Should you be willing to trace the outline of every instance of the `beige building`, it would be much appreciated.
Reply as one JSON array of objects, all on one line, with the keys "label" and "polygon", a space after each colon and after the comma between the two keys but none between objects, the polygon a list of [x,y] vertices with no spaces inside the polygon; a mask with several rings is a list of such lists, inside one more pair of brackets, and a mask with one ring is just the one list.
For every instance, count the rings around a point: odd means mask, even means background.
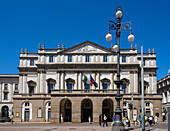
[{"label": "beige building", "polygon": [[13,100],[14,89],[16,91],[18,87],[18,85],[19,75],[15,74],[0,74],[0,117],[8,117],[10,118],[12,114]]},{"label": "beige building", "polygon": [[[117,57],[116,52],[112,52],[112,48],[107,48],[88,41],[86,41],[75,46],[68,48],[64,48],[64,43],[61,48],[59,44],[57,49],[46,49],[44,43],[42,48],[39,44],[38,53],[28,53],[26,48],[25,52],[22,50],[20,54],[19,79],[18,89],[14,90],[13,100],[14,116],[14,122],[21,122],[27,121],[34,122],[49,122],[53,123],[66,122],[87,122],[90,115],[91,121],[97,123],[100,114],[106,114],[108,121],[111,121],[116,107],[116,102],[115,98],[116,94],[116,86],[113,81],[116,80],[117,68]],[[140,66],[141,60],[141,54],[138,52],[136,44],[134,49],[132,45],[130,49],[121,49],[120,65],[121,71],[121,79],[124,83],[121,87],[121,93],[123,97],[121,101],[122,115],[130,117],[130,111],[128,108],[128,103],[133,102],[133,115],[137,116],[141,115],[141,70]],[[162,96],[157,94],[156,75],[157,77],[156,55],[153,49],[152,54],[149,49],[149,53],[144,53],[144,74],[146,115],[148,116],[152,115],[153,116],[158,115],[160,120],[162,119],[161,104]],[[84,75],[86,75],[88,79],[91,75],[98,85],[97,87],[84,82]]]},{"label": "beige building", "polygon": [[168,115],[167,110],[168,112],[167,107],[167,105],[170,104],[170,71],[169,69],[169,74],[163,78],[157,81],[157,89],[158,93],[162,95],[162,111],[163,121],[167,120],[168,116],[167,118]]}]

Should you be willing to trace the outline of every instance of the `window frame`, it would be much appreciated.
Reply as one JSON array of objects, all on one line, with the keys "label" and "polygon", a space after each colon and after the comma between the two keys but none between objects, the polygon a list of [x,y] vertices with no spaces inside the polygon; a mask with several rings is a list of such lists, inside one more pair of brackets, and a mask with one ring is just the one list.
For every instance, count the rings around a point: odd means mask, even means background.
[{"label": "window frame", "polygon": [[126,63],[126,56],[122,56],[122,63]]},{"label": "window frame", "polygon": [[72,55],[68,55],[68,62],[72,62]]},{"label": "window frame", "polygon": [[103,58],[103,62],[107,62],[107,55],[104,55]]},{"label": "window frame", "polygon": [[54,57],[53,56],[49,56],[49,63],[53,63],[54,61]]},{"label": "window frame", "polygon": [[35,62],[34,59],[30,59],[30,66],[34,66],[35,63],[33,62]]},{"label": "window frame", "polygon": [[86,62],[90,62],[90,56],[88,55],[86,55]]}]

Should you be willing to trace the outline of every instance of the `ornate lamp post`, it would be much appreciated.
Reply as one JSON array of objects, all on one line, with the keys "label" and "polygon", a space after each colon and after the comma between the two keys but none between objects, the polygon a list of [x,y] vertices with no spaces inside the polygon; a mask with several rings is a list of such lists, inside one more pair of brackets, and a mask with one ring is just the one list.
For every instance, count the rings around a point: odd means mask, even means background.
[{"label": "ornate lamp post", "polygon": [[114,81],[117,86],[117,94],[115,98],[117,102],[117,106],[115,110],[115,121],[113,125],[112,130],[116,131],[121,130],[121,131],[124,130],[124,125],[122,121],[122,112],[120,106],[120,102],[121,98],[120,93],[120,86],[122,83],[122,81],[120,79],[120,38],[121,30],[130,30],[130,35],[128,36],[128,40],[129,42],[133,42],[134,40],[134,35],[132,34],[132,30],[131,26],[132,26],[131,22],[129,22],[121,23],[121,20],[123,16],[123,13],[120,6],[119,5],[116,11],[116,16],[115,14],[117,21],[118,22],[114,22],[109,20],[109,31],[107,35],[106,34],[106,39],[107,41],[111,41],[112,40],[112,36],[110,32],[110,30],[116,30],[116,39],[118,40],[118,44],[119,45],[115,44],[112,50],[117,52],[117,81]]}]

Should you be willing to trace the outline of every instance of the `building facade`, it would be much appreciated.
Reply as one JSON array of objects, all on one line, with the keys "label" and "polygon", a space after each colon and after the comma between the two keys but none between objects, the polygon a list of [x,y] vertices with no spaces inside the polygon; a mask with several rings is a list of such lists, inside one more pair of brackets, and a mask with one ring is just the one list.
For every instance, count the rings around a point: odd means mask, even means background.
[{"label": "building facade", "polygon": [[18,90],[18,84],[19,76],[16,74],[0,74],[0,117],[11,117],[12,113],[13,103],[13,95],[14,93],[16,92],[13,92]]},{"label": "building facade", "polygon": [[157,81],[157,89],[158,93],[162,95],[162,109],[163,121],[167,120],[168,117],[166,116],[168,115],[167,112],[167,105],[170,104],[170,72],[169,70],[169,74],[163,78]]},{"label": "building facade", "polygon": [[[61,48],[59,44],[57,49],[46,49],[44,43],[42,48],[39,44],[38,53],[28,53],[26,48],[24,53],[23,48],[20,54],[19,77],[18,82],[19,80],[18,88],[14,88],[13,102],[14,116],[14,122],[50,122],[52,123],[69,122],[78,123],[83,122],[87,122],[90,115],[92,122],[98,123],[98,118],[100,114],[106,114],[108,121],[111,121],[117,104],[115,98],[117,91],[116,85],[113,83],[117,78],[117,57],[116,52],[112,52],[112,48],[106,48],[89,41],[86,41],[75,46],[68,48],[64,48],[64,43]],[[141,62],[141,54],[138,52],[136,44],[134,49],[131,44],[131,49],[121,49],[120,65],[121,73],[121,79],[123,82],[121,89],[122,100],[121,101],[122,115],[130,117],[141,115],[141,70],[140,66]],[[161,95],[157,94],[156,75],[157,77],[156,55],[153,49],[152,54],[149,49],[149,53],[144,53],[144,76],[145,98],[145,110],[147,116],[158,116],[158,120],[162,120]],[[84,82],[84,74],[89,78],[91,75],[98,85],[96,88],[93,84],[92,86]],[[130,116],[130,109],[128,109],[128,104],[133,102],[133,116]]]}]

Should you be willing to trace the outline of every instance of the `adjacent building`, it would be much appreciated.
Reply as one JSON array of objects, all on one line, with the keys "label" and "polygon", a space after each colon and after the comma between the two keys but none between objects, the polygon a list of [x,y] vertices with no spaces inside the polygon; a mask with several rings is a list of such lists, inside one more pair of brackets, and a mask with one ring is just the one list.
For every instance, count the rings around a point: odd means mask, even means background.
[{"label": "adjacent building", "polygon": [[14,91],[17,91],[18,90],[19,76],[18,74],[0,74],[0,116],[3,117],[10,117],[12,113],[13,103],[13,97]]},{"label": "adjacent building", "polygon": [[157,81],[157,89],[158,93],[162,95],[162,109],[163,121],[167,120],[167,105],[170,104],[170,71],[169,69],[169,74],[163,78]]}]

